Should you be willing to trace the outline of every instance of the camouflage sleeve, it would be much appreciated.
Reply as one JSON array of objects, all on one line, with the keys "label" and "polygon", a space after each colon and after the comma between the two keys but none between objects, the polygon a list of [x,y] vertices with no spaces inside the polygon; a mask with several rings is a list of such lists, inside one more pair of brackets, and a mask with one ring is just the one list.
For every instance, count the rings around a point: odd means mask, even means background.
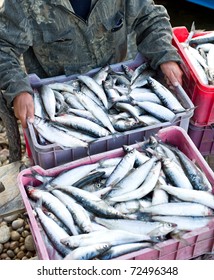
[{"label": "camouflage sleeve", "polygon": [[173,61],[180,62],[181,59],[177,52],[176,48],[172,44],[172,27],[170,23],[170,19],[167,11],[164,6],[160,5],[155,5],[152,0],[128,0],[126,9],[127,13],[127,23],[130,28],[130,31],[136,31],[136,42],[138,50],[142,55],[150,60],[152,68],[157,69],[161,63],[169,61]]},{"label": "camouflage sleeve", "polygon": [[9,0],[5,1],[2,1],[2,5],[0,8],[0,88],[4,91],[4,96],[9,106],[14,98],[18,93],[25,91],[32,93],[32,89],[30,85],[28,77],[21,66],[20,61],[20,56],[31,44],[31,33],[29,29],[28,19],[21,8],[21,6],[17,0]]}]

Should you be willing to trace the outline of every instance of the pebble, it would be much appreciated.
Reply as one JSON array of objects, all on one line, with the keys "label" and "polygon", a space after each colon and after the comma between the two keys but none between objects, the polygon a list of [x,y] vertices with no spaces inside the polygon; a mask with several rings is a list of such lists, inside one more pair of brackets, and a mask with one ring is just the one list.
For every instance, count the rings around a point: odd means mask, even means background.
[{"label": "pebble", "polygon": [[25,215],[19,213],[19,214],[12,215],[7,217],[1,218],[0,223],[0,260],[28,260],[37,257],[36,249],[33,238],[31,234],[30,227],[26,218]]},{"label": "pebble", "polygon": [[13,221],[12,223],[12,227],[15,231],[16,230],[20,228],[23,227],[24,224],[24,220],[22,219],[17,219]]},{"label": "pebble", "polygon": [[32,235],[28,235],[25,239],[24,246],[25,244],[25,247],[27,250],[32,252],[35,251],[34,241]]},{"label": "pebble", "polygon": [[9,241],[10,237],[10,230],[8,226],[6,225],[2,225],[0,228],[0,243],[3,244]]}]

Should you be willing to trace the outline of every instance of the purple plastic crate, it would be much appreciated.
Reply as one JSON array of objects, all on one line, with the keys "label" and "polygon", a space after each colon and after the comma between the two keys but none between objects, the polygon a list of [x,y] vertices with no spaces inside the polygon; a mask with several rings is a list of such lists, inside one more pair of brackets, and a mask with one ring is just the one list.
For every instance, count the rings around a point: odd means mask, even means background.
[{"label": "purple plastic crate", "polygon": [[[158,132],[162,128],[174,125],[181,126],[186,132],[189,126],[189,122],[194,112],[194,105],[181,86],[178,86],[174,92],[175,95],[187,111],[177,114],[175,122],[164,122],[160,124],[135,129],[117,134],[117,135],[100,138],[89,145],[89,148],[79,148],[71,149],[69,148],[63,149],[56,144],[41,145],[38,141],[37,133],[30,123],[24,132],[27,152],[34,165],[38,165],[45,169],[47,169],[67,163],[87,156],[96,154],[119,148],[122,145],[130,145],[142,141],[149,136]],[[43,79],[39,79],[37,75],[31,75],[30,77],[32,88],[38,88],[45,84],[48,84],[56,82],[65,82],[76,78],[76,74],[68,77],[63,75],[56,77]],[[112,69],[117,72],[122,71],[121,65],[124,64],[134,69],[140,65],[145,61],[139,53],[134,60],[130,60],[122,63],[111,65]],[[100,69],[94,69],[87,73],[87,75],[93,75]]]},{"label": "purple plastic crate", "polygon": [[196,146],[203,156],[212,155],[214,154],[214,126],[210,125],[210,126],[199,127],[194,125],[190,123],[189,126],[188,133],[193,142]]}]

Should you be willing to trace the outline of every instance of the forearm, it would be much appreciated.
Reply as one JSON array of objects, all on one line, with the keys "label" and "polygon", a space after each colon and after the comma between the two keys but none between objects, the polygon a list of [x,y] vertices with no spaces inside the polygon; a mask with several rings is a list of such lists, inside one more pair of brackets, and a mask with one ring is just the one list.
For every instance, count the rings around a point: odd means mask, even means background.
[{"label": "forearm", "polygon": [[159,5],[153,5],[153,1],[147,0],[142,2],[144,3],[139,10],[137,18],[133,23],[132,28],[136,33],[136,42],[138,50],[145,57],[149,59],[151,64],[152,68],[157,69],[159,66],[161,64],[168,61],[173,61],[180,62],[180,58],[178,54],[176,49],[172,45],[172,30],[168,14],[166,10],[163,6]]},{"label": "forearm", "polygon": [[33,90],[30,84],[30,83],[29,79],[27,75],[23,70],[18,60],[10,58],[6,55],[0,51],[0,87],[3,91],[4,95],[4,97],[6,100],[8,105],[11,105],[12,102],[15,97],[21,92],[29,92],[31,95],[33,92]]}]

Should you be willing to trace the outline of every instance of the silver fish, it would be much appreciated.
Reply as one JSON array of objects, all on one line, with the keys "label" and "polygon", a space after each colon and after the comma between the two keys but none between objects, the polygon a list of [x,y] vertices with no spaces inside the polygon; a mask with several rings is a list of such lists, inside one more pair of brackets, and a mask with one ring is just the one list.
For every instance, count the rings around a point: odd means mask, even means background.
[{"label": "silver fish", "polygon": [[57,223],[46,215],[44,213],[41,208],[37,207],[35,207],[35,211],[36,211],[38,217],[43,229],[48,237],[50,241],[54,247],[60,254],[60,255],[64,257],[71,252],[71,249],[61,243],[60,241],[62,238],[66,238],[69,236],[65,230],[61,227],[57,225]]},{"label": "silver fish", "polygon": [[158,97],[159,97],[163,104],[165,106],[169,109],[175,113],[185,112],[185,109],[178,100],[172,93],[171,91],[170,91],[163,85],[155,79],[151,77],[150,76],[147,80],[148,84],[154,93],[156,93]]},{"label": "silver fish", "polygon": [[90,260],[98,257],[103,253],[107,251],[111,246],[110,244],[106,243],[97,243],[99,244],[94,244],[77,248],[73,250],[68,254],[64,257],[64,260]]},{"label": "silver fish", "polygon": [[88,147],[88,143],[85,142],[73,136],[67,134],[62,130],[58,129],[54,126],[52,126],[50,122],[44,120],[36,116],[34,118],[34,122],[33,124],[36,130],[47,140],[52,143],[56,143],[61,147],[75,148],[78,147]]},{"label": "silver fish", "polygon": [[160,185],[160,188],[166,191],[170,194],[184,201],[194,202],[202,204],[210,208],[214,209],[214,195],[209,192],[199,190],[179,188],[171,186],[164,185]]},{"label": "silver fish", "polygon": [[79,74],[78,79],[87,86],[93,91],[94,91],[99,98],[102,102],[105,108],[108,109],[108,101],[105,93],[103,89],[94,79],[89,76],[84,75],[80,75]]},{"label": "silver fish", "polygon": [[165,203],[157,205],[154,205],[143,209],[142,213],[148,213],[151,215],[169,215],[188,216],[212,216],[214,215],[214,211],[210,208],[201,204],[192,202],[178,202],[180,203],[175,202],[171,202],[169,203]]},{"label": "silver fish", "polygon": [[74,220],[74,221],[79,228],[82,233],[87,233],[92,231],[92,227],[90,218],[86,210],[78,203],[71,197],[65,193],[64,193],[61,191],[56,189],[52,191],[52,194],[58,198],[67,208],[71,213]]},{"label": "silver fish", "polygon": [[72,236],[61,239],[62,244],[66,245],[70,248],[75,248],[80,246],[84,246],[91,245],[95,243],[109,243],[111,246],[116,245],[134,242],[145,241],[151,241],[150,237],[146,235],[138,234],[131,233],[123,230],[102,230],[98,231],[95,231],[87,234],[83,234],[76,236]]},{"label": "silver fish", "polygon": [[68,228],[71,232],[72,234],[77,235],[78,233],[74,224],[74,222],[72,216],[64,204],[57,198],[52,194],[46,191],[32,187],[33,186],[26,186],[26,189],[28,196],[34,200],[40,201],[41,199],[42,205],[43,205],[49,210],[55,214]]},{"label": "silver fish", "polygon": [[91,212],[97,215],[98,216],[112,218],[124,218],[125,216],[113,207],[108,205],[106,202],[94,194],[84,190],[70,186],[61,186],[57,185],[59,186],[55,186],[55,188],[63,191],[69,194],[86,209]]},{"label": "silver fish", "polygon": [[197,217],[198,216],[193,217],[189,216],[154,216],[153,215],[152,220],[157,221],[169,222],[176,223],[177,226],[176,227],[177,230],[186,231],[192,231],[207,226],[209,222],[213,220],[213,218],[212,216],[208,216],[204,217],[203,216]]}]

